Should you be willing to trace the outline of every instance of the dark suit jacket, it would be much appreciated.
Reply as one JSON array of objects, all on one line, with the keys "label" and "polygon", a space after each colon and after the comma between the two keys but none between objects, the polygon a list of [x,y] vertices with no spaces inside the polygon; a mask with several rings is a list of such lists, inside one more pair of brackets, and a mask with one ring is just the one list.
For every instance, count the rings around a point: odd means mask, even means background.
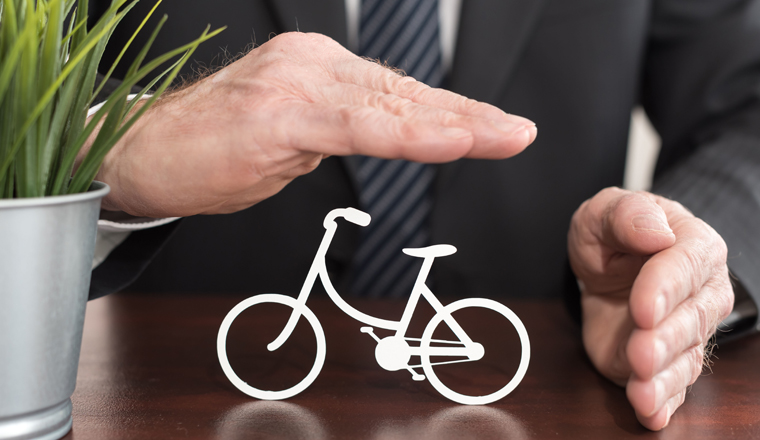
[{"label": "dark suit jacket", "polygon": [[[459,253],[435,261],[432,277],[437,293],[471,296],[555,297],[567,289],[566,236],[572,212],[585,200],[604,187],[622,184],[631,107],[641,102],[664,141],[656,170],[654,191],[680,201],[720,232],[729,244],[730,266],[757,300],[760,296],[760,21],[760,0],[465,0],[462,7],[454,65],[447,85],[451,90],[534,120],[540,129],[537,141],[518,157],[501,161],[465,160],[438,166],[432,224],[432,243],[454,243]],[[237,214],[188,218],[178,227],[176,233],[132,288],[137,290],[278,292],[294,294],[300,286],[323,233],[322,218],[332,208],[358,205],[351,172],[341,158],[329,158],[313,173],[299,178],[274,197]],[[229,28],[196,52],[196,59],[206,64],[219,63],[221,48],[234,55],[251,42],[264,43],[271,34],[295,30],[324,33],[346,44],[344,0],[165,0],[158,10],[169,14],[169,21],[151,52],[155,55],[196,37],[207,23]],[[119,288],[128,277],[114,278],[113,267],[124,264],[140,267],[149,251],[161,234],[147,240],[137,233],[96,272],[93,287]],[[328,255],[337,286],[344,280],[356,242],[356,229],[342,224]],[[123,32],[112,37],[115,48],[126,39],[152,3],[144,2],[121,25]]]}]

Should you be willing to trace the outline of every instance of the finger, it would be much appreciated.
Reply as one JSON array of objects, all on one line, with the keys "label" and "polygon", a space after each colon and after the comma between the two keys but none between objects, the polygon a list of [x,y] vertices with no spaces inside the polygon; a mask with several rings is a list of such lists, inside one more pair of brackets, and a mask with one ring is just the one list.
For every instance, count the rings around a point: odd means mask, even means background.
[{"label": "finger", "polygon": [[494,106],[472,100],[448,91],[433,88],[372,61],[358,57],[330,38],[320,34],[295,32],[280,34],[265,44],[251,52],[247,58],[271,57],[274,61],[281,61],[281,52],[286,51],[290,53],[288,60],[300,59],[312,61],[310,65],[316,69],[321,69],[321,73],[340,82],[359,86],[388,94],[394,94],[411,100],[420,104],[437,107],[461,114],[484,118],[498,122],[502,121],[534,126],[533,121],[506,113]]},{"label": "finger", "polygon": [[529,144],[535,139],[536,131],[534,124],[526,124],[522,117],[519,122],[495,121],[484,118],[461,114],[437,107],[417,103],[412,100],[350,84],[340,83],[327,83],[315,88],[313,102],[333,102],[355,106],[369,106],[412,121],[423,121],[443,127],[458,127],[471,131],[475,140],[475,145],[469,157],[501,159],[513,156],[528,146],[509,141],[517,134],[521,134],[527,129],[530,134]]},{"label": "finger", "polygon": [[[301,130],[280,131],[281,136],[274,141],[275,145],[284,143],[295,149],[331,155],[350,155],[359,154],[390,159],[405,159],[413,161],[435,163],[446,162],[473,155],[474,135],[468,130],[456,127],[446,127],[423,121],[414,121],[368,107],[344,106],[336,110],[333,106],[305,103],[295,103],[291,110],[294,117],[298,118]],[[508,141],[521,145],[527,145],[530,135],[527,130],[514,134]]]},{"label": "finger", "polygon": [[654,195],[643,193],[636,193],[616,188],[606,188],[587,201],[574,213],[568,238],[571,261],[576,274],[581,278],[592,277],[605,280],[608,285],[596,285],[596,289],[608,293],[625,287],[626,291],[638,273],[648,255],[672,245],[675,238],[661,207],[654,202]]},{"label": "finger", "polygon": [[626,392],[628,398],[635,411],[643,417],[652,418],[665,407],[668,401],[694,383],[701,374],[704,354],[703,345],[697,345],[679,353],[678,357],[662,371],[650,378],[642,378],[634,372],[627,383]]},{"label": "finger", "polygon": [[649,255],[662,250],[673,245],[675,241],[675,236],[668,223],[667,217],[661,206],[657,204],[653,195],[647,193],[624,191],[622,194],[613,190],[608,196],[603,190],[602,197],[596,202],[600,205],[592,211],[598,215],[598,232],[601,243],[619,252],[638,255]]},{"label": "finger", "polygon": [[359,58],[353,58],[349,69],[342,65],[336,65],[332,73],[338,81],[354,84],[365,88],[409,99],[417,103],[444,109],[460,114],[478,117],[499,122],[503,121],[518,124],[530,125],[534,123],[528,119],[518,116],[509,114],[494,106],[473,100],[449,91],[430,87],[410,77],[402,75],[375,62]]},{"label": "finger", "polygon": [[639,329],[633,332],[626,348],[627,356],[632,369],[637,376],[644,378],[651,377],[664,369],[682,352],[694,346],[704,346],[714,332],[717,326],[730,311],[732,300],[730,291],[719,282],[711,281],[695,296],[683,302],[664,320],[653,330]]},{"label": "finger", "polygon": [[659,431],[667,426],[676,410],[685,402],[686,390],[684,389],[676,395],[669,399],[661,409],[651,416],[645,416],[639,413],[636,413],[637,418],[642,425],[648,429],[655,431]]},{"label": "finger", "polygon": [[[679,213],[670,215],[678,238],[673,246],[655,255],[644,264],[631,290],[630,305],[632,315],[637,325],[642,328],[654,328],[686,299],[698,291],[712,278],[716,288],[713,292],[718,300],[723,301],[728,299],[726,293],[731,292],[726,265],[727,249],[721,237],[705,223],[683,210]],[[723,311],[725,304],[716,304],[717,311]]]},{"label": "finger", "polygon": [[703,346],[699,345],[690,348],[682,353],[665,369],[650,379],[640,379],[634,372],[626,387],[626,394],[640,420],[642,419],[649,420],[654,426],[663,422],[667,423],[667,419],[678,406],[671,406],[675,397],[679,405],[684,401],[678,397],[686,388],[697,380],[702,372],[702,365],[704,353]]}]

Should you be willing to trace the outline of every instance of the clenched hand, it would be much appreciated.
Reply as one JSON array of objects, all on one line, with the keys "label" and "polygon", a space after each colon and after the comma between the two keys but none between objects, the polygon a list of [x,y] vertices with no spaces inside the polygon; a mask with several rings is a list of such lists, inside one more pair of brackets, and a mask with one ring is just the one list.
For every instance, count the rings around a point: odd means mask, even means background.
[{"label": "clenched hand", "polygon": [[574,215],[569,235],[569,251],[571,264],[581,286],[582,296],[584,346],[592,362],[604,376],[624,387],[640,422],[649,429],[658,430],[666,426],[675,410],[683,403],[688,388],[701,374],[706,346],[717,326],[731,311],[734,298],[728,275],[725,243],[715,231],[677,203],[651,194],[609,188],[584,203]]},{"label": "clenched hand", "polygon": [[235,212],[275,194],[293,179],[314,169],[325,156],[358,154],[426,162],[445,162],[464,157],[498,159],[518,154],[536,138],[536,127],[530,120],[506,114],[495,107],[428,86],[352,54],[331,39],[317,34],[291,33],[275,37],[236,62],[189,87],[165,97],[149,110],[109,153],[96,179],[111,184],[112,192],[103,202],[104,209],[123,211],[136,216],[166,217]]}]

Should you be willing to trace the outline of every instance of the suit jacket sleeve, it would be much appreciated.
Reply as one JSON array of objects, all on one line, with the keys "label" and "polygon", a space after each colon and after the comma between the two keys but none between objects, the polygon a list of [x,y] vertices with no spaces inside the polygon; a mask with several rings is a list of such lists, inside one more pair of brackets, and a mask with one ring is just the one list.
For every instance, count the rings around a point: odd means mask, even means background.
[{"label": "suit jacket sleeve", "polygon": [[[655,174],[654,191],[679,201],[720,233],[728,245],[728,266],[747,292],[743,295],[741,286],[737,286],[737,309],[760,304],[760,169],[760,46],[760,1],[748,0],[713,1],[709,0],[668,0],[653,3],[653,21],[645,66],[642,101],[663,142]],[[752,317],[749,327],[757,326]]]}]

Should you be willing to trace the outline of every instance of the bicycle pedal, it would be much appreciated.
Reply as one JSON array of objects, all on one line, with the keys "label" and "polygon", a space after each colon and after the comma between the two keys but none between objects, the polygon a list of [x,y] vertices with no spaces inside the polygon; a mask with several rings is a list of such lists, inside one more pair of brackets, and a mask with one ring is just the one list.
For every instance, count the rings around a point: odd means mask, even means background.
[{"label": "bicycle pedal", "polygon": [[412,377],[414,381],[421,381],[425,380],[425,376],[424,375],[416,374],[417,375],[413,375]]}]

